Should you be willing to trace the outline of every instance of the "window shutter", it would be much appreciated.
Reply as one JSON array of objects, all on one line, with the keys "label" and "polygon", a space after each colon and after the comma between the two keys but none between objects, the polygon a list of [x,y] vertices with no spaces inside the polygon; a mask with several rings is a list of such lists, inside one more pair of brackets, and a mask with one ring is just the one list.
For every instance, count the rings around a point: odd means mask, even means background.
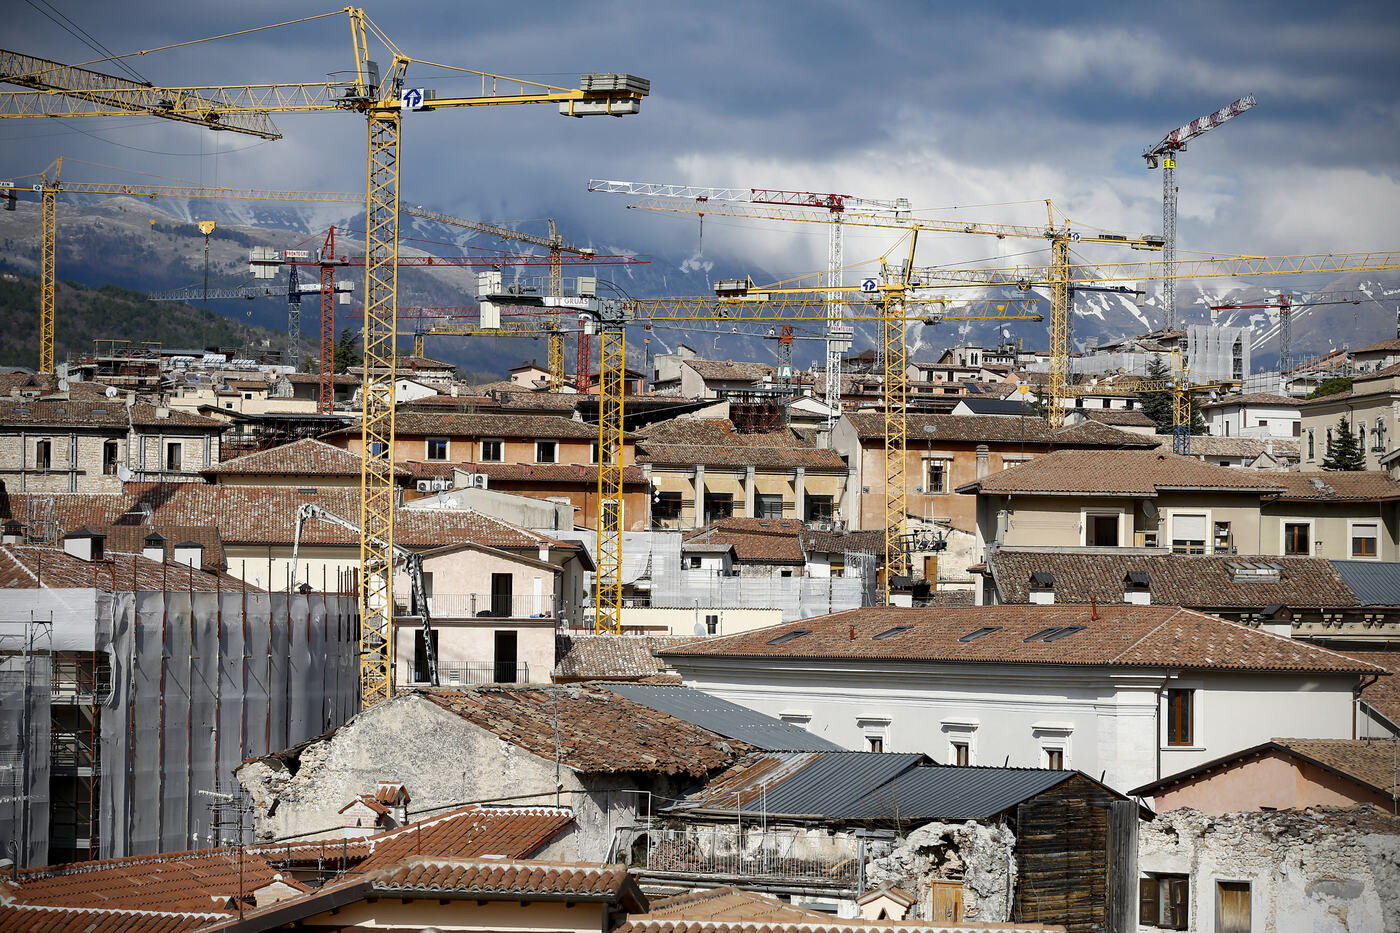
[{"label": "window shutter", "polygon": [[1182,515],[1173,515],[1173,540],[1205,541],[1206,537],[1206,516],[1198,514],[1186,514]]},{"label": "window shutter", "polygon": [[1140,878],[1139,883],[1139,924],[1144,925],[1157,926],[1159,917],[1159,881],[1155,878]]},{"label": "window shutter", "polygon": [[1169,909],[1167,926],[1172,929],[1183,930],[1187,929],[1189,881],[1185,878],[1175,878],[1168,881],[1168,891]]}]

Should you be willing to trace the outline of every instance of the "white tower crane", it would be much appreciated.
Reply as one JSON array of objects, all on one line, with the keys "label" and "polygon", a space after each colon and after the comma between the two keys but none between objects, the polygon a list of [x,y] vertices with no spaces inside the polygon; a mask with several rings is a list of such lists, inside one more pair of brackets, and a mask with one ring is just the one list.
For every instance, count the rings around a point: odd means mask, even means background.
[{"label": "white tower crane", "polygon": [[1162,291],[1166,326],[1170,328],[1176,325],[1176,280],[1174,274],[1176,267],[1177,188],[1174,176],[1177,152],[1185,151],[1187,142],[1208,132],[1254,106],[1256,102],[1253,95],[1246,95],[1214,113],[1202,117],[1174,130],[1153,146],[1143,151],[1143,156],[1149,168],[1157,168],[1160,162],[1163,172],[1163,232],[1164,244],[1162,257],[1164,272]]}]

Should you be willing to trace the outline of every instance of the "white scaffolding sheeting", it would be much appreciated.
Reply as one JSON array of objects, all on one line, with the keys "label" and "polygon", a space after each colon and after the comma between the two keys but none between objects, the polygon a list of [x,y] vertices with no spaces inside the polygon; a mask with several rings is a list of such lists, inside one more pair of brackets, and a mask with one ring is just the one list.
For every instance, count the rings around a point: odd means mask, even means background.
[{"label": "white scaffolding sheeting", "polygon": [[33,616],[24,620],[0,619],[0,857],[10,857],[20,865],[34,864],[48,852],[51,703],[51,669],[49,656],[53,627],[47,613],[43,619]]}]

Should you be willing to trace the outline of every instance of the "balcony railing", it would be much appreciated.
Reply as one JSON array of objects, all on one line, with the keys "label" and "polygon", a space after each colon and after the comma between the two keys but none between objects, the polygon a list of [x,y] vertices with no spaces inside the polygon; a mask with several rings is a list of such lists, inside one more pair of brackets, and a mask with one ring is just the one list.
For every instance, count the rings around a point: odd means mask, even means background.
[{"label": "balcony railing", "polygon": [[[553,619],[556,614],[553,595],[502,595],[487,593],[470,593],[464,594],[436,593],[428,598],[428,607],[432,616],[439,619],[462,618],[480,618]],[[409,602],[396,600],[398,612],[410,614],[414,611]]]},{"label": "balcony railing", "polygon": [[858,840],[847,838],[828,838],[817,843],[797,831],[736,832],[732,830],[699,828],[671,829],[653,827],[649,830],[645,854],[634,851],[634,857],[644,857],[648,876],[675,874],[693,878],[762,880],[771,883],[796,883],[846,890],[860,889],[864,854]]},{"label": "balcony railing", "polygon": [[[464,664],[439,665],[439,685],[445,687],[492,683],[529,683],[529,670],[527,662],[501,662],[477,661]],[[416,668],[412,673],[417,683],[426,683],[426,673]]]}]

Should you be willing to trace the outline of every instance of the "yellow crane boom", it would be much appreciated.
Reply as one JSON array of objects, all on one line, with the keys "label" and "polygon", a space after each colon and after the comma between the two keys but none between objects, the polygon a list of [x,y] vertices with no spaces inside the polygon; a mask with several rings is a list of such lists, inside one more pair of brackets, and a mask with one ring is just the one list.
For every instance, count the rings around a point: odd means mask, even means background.
[{"label": "yellow crane boom", "polygon": [[[367,119],[367,150],[364,362],[360,539],[361,603],[361,700],[366,706],[392,695],[393,618],[392,581],[395,492],[393,473],[395,357],[400,162],[399,146],[403,114],[450,108],[556,104],[563,115],[580,116],[637,114],[650,83],[627,74],[582,75],[579,88],[566,88],[455,67],[452,72],[480,79],[477,95],[437,99],[429,89],[406,86],[407,70],[416,61],[404,55],[360,8],[347,6],[353,49],[353,82],[189,87],[150,87],[50,61],[21,56],[0,67],[0,80],[37,89],[0,94],[0,118],[13,117],[143,114],[270,138],[279,136],[268,114],[349,110]],[[382,77],[371,55],[371,35],[387,48],[389,65]]]}]

